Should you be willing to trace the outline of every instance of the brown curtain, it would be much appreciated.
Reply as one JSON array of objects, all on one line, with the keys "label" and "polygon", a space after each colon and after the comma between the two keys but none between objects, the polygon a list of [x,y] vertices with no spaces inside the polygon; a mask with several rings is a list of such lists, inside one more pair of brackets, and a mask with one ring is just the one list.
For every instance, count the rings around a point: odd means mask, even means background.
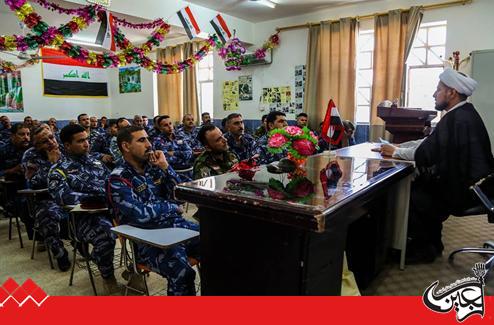
[{"label": "brown curtain", "polygon": [[[158,99],[159,115],[168,115],[175,121],[180,120],[183,114],[183,76],[181,72],[177,74],[172,74],[168,75],[160,74],[158,76]],[[158,62],[171,64],[183,60],[183,45],[179,45],[174,47],[168,47],[164,49],[158,49],[157,56]]]},{"label": "brown curtain", "polygon": [[384,123],[377,115],[377,105],[384,100],[393,100],[402,98],[402,88],[405,69],[406,52],[410,51],[412,43],[421,20],[420,8],[413,8],[409,11],[395,10],[390,11],[385,15],[376,16],[375,21],[374,69],[371,106],[371,114],[370,141],[375,141],[380,137],[389,138],[389,134],[385,134]]},{"label": "brown curtain", "polygon": [[[183,114],[192,114],[196,122],[200,120],[199,117],[200,116],[198,99],[197,78],[196,67],[184,70],[183,83]],[[194,42],[184,44],[184,57],[187,58],[194,54],[199,48],[199,43]]]},{"label": "brown curtain", "polygon": [[329,99],[333,99],[339,110],[342,119],[353,121],[355,112],[355,90],[356,68],[356,48],[357,20],[353,18],[344,18],[334,22],[323,22],[318,26],[311,26],[309,32],[307,77],[305,107],[310,120],[310,124],[313,128],[317,128],[324,117]]}]

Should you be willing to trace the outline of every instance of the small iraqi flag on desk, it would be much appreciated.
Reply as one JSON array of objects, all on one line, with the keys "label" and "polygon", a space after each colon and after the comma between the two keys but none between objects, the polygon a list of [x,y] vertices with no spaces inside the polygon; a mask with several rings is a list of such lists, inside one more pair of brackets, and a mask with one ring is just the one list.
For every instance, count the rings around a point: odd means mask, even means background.
[{"label": "small iraqi flag on desk", "polygon": [[219,13],[214,19],[210,21],[211,24],[216,32],[218,37],[219,37],[223,44],[230,38],[231,38],[231,33],[226,23],[223,18]]},{"label": "small iraqi flag on desk", "polygon": [[190,40],[191,39],[192,39],[198,35],[201,31],[194,16],[193,16],[192,12],[188,6],[177,12],[177,13],[180,20]]},{"label": "small iraqi flag on desk", "polygon": [[44,95],[53,96],[77,96],[100,97],[108,97],[108,73],[106,69],[94,67],[94,66],[80,62],[69,57],[59,50],[44,48],[41,51],[43,57],[48,57],[42,60],[42,70]]},{"label": "small iraqi flag on desk", "polygon": [[325,118],[323,122],[321,136],[330,144],[334,145],[338,145],[342,140],[344,132],[344,127],[340,116],[337,108],[335,104],[331,98],[328,104],[326,113]]}]

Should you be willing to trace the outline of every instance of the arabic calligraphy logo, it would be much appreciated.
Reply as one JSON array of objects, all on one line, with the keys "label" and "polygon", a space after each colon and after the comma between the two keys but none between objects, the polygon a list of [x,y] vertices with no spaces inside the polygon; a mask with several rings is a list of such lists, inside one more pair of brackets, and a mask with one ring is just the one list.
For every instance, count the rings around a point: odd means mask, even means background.
[{"label": "arabic calligraphy logo", "polygon": [[30,300],[34,302],[38,307],[49,297],[32,279],[28,279],[21,285],[11,278],[8,278],[3,284],[0,288],[0,308],[7,306],[8,301],[14,301],[21,308],[26,302]]},{"label": "arabic calligraphy logo", "polygon": [[486,274],[485,263],[476,263],[472,269],[475,277],[468,277],[457,281],[435,292],[435,290],[438,285],[439,281],[432,283],[425,291],[423,295],[423,301],[426,306],[433,311],[440,313],[448,313],[454,308],[456,312],[456,319],[460,322],[475,314],[479,314],[483,319],[484,313],[484,278]]}]

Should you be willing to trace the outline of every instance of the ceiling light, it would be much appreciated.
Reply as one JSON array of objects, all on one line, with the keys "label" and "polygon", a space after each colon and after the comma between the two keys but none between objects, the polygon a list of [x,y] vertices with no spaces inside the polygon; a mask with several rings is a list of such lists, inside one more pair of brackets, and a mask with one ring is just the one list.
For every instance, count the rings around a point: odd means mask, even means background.
[{"label": "ceiling light", "polygon": [[274,1],[266,0],[250,0],[251,2],[255,2],[268,7],[274,9],[276,7],[276,3],[272,2]]}]

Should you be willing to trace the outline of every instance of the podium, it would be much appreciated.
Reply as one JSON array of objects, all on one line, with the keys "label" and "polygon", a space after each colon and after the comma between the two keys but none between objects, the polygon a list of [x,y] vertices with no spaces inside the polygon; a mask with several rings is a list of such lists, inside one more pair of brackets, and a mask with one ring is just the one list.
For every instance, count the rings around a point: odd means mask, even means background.
[{"label": "podium", "polygon": [[378,107],[377,116],[385,121],[385,129],[393,135],[393,143],[400,143],[412,140],[416,140],[425,137],[424,130],[425,126],[430,126],[430,122],[436,117],[437,111],[422,110],[418,108],[412,108],[382,107]]}]

